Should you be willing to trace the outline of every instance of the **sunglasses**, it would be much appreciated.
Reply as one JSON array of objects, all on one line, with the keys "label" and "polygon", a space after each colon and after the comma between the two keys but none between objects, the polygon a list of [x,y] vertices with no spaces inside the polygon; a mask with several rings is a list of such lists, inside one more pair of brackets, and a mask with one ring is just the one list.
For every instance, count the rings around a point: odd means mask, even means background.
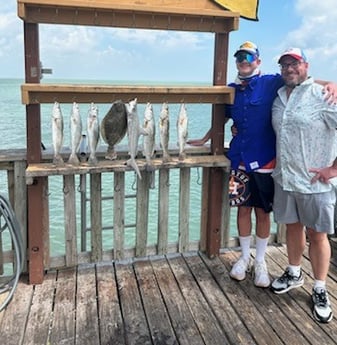
[{"label": "sunglasses", "polygon": [[247,53],[249,52],[241,52],[236,55],[236,62],[242,63],[245,59],[248,63],[251,63],[257,60],[257,56],[253,54]]}]

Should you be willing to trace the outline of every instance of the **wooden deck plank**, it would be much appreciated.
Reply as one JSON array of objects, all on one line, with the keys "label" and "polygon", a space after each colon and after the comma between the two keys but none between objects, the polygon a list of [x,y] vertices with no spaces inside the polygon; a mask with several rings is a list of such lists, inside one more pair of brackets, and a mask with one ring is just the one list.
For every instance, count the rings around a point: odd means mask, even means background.
[{"label": "wooden deck plank", "polygon": [[87,265],[79,266],[77,274],[76,315],[76,344],[87,345],[97,344],[99,341],[98,314],[96,295],[96,284],[95,267],[92,263]]},{"label": "wooden deck plank", "polygon": [[[27,345],[32,345],[43,344],[47,343],[48,336],[49,332],[50,323],[52,319],[52,314],[54,299],[54,291],[56,283],[56,272],[54,271],[45,278],[44,284],[36,285],[35,288],[30,311],[27,324],[24,338],[22,344]],[[40,331],[36,332],[37,328]]]},{"label": "wooden deck plank", "polygon": [[51,345],[69,345],[74,344],[75,334],[75,328],[76,320],[75,322],[76,299],[75,301],[76,293],[76,271],[75,267],[70,269],[64,270],[58,272],[56,286],[55,299],[54,316],[50,332],[50,336],[49,340]]},{"label": "wooden deck plank", "polygon": [[[199,288],[198,283],[194,278],[189,268],[183,258],[179,256],[169,259],[170,266],[180,287],[181,292],[185,299],[189,307],[200,333],[204,340],[205,344],[220,345],[229,343],[228,340],[206,300],[205,297]],[[213,293],[213,291],[209,291],[209,295]]]},{"label": "wooden deck plank", "polygon": [[187,345],[192,343],[194,345],[204,345],[202,338],[196,325],[190,310],[180,290],[177,282],[166,259],[162,260],[152,260],[152,266],[166,307],[171,317],[171,322],[180,345]]},{"label": "wooden deck plank", "polygon": [[125,345],[125,339],[122,316],[120,307],[117,287],[115,279],[114,267],[113,267],[112,263],[103,263],[97,265],[97,289],[98,293],[99,315],[100,324],[101,344],[110,345]]},{"label": "wooden deck plank", "polygon": [[34,289],[34,285],[28,285],[28,277],[23,276],[19,282],[17,288],[11,301],[7,306],[5,310],[0,314],[3,314],[0,326],[1,343],[4,344],[12,345],[22,344],[25,334],[26,325],[28,318],[29,313],[31,306],[31,301],[33,297]]},{"label": "wooden deck plank", "polygon": [[156,344],[174,345],[178,343],[174,332],[164,303],[162,299],[160,291],[150,261],[146,260],[139,261],[137,260],[134,265],[136,275],[143,303],[148,325],[151,333],[152,341]]},{"label": "wooden deck plank", "polygon": [[120,301],[124,324],[126,344],[152,345],[151,336],[148,328],[146,319],[135,274],[132,265],[129,264],[117,263],[115,267],[116,271],[118,291],[119,291]]},{"label": "wooden deck plank", "polygon": [[[199,257],[194,255],[195,256],[184,256],[193,274],[198,282],[200,282],[200,287],[219,322],[231,343],[235,343],[240,344],[244,338],[250,343],[254,343],[254,333],[248,330],[254,328],[266,342],[261,342],[261,344],[269,344],[270,335],[267,336],[266,327],[260,320],[261,316],[256,311],[256,309],[251,306],[247,300],[245,304],[240,304],[239,312],[235,312],[234,306],[240,301],[240,297],[234,291],[234,295],[231,295],[229,300],[227,297],[214,279],[212,279],[212,275]],[[227,286],[223,288],[227,290]],[[212,294],[208,293],[212,290]],[[278,344],[276,341],[274,345]]]},{"label": "wooden deck plank", "polygon": [[[226,250],[218,257],[211,259],[201,253],[195,252],[138,259],[80,265],[76,268],[65,270],[52,270],[46,274],[43,285],[28,285],[26,276],[22,276],[12,301],[0,315],[0,336],[1,344],[11,345],[34,344],[49,344],[66,345],[70,344],[121,345],[131,344],[167,345],[171,344],[188,345],[294,344],[299,345],[336,344],[337,334],[336,317],[328,324],[321,324],[314,321],[310,309],[310,297],[313,278],[306,250],[303,259],[304,286],[279,296],[266,289],[255,288],[251,272],[243,282],[236,282],[228,276],[233,261],[241,254],[234,250]],[[270,245],[267,250],[267,263],[272,279],[282,273],[287,263],[286,247]],[[336,284],[337,270],[333,257],[327,281],[333,310],[337,311],[337,293]],[[252,249],[252,260],[256,253]]]}]

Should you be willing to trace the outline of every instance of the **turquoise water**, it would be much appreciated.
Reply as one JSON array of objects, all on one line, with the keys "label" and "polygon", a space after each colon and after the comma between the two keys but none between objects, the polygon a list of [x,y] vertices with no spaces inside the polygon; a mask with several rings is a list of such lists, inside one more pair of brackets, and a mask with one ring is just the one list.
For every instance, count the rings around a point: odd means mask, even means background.
[{"label": "turquoise water", "polygon": [[[0,149],[26,148],[26,122],[25,107],[21,102],[20,84],[24,81],[16,79],[0,79],[0,130],[1,136]],[[64,252],[64,223],[62,177],[54,176],[49,179],[50,205],[50,230],[52,254]],[[210,126],[211,120],[211,105],[203,104],[186,104],[189,120],[188,128],[189,138],[200,138],[206,133]],[[190,240],[199,240],[200,219],[201,187],[199,183],[202,173],[201,169],[191,169],[190,227],[191,229]],[[169,222],[170,241],[178,241],[178,203],[176,202],[179,191],[178,185],[179,177],[179,169],[170,169],[170,185],[177,184],[177,188],[170,188],[170,197],[173,201],[170,205],[170,218]],[[42,104],[41,109],[41,134],[43,144],[48,148],[52,147],[51,118],[52,104]],[[157,234],[157,207],[150,209],[149,218],[148,244],[155,243]],[[175,123],[178,115],[180,104],[170,104],[170,144],[175,144],[177,140]],[[71,104],[61,104],[65,124],[64,129],[64,146],[69,146],[70,141],[68,121],[70,116]],[[103,222],[103,227],[108,227],[112,225],[113,213],[113,205],[111,200],[105,200],[102,205],[104,217]],[[135,224],[135,199],[131,198],[126,201],[125,209],[126,217],[125,224]],[[113,174],[103,174],[102,192],[104,197],[109,198],[113,193]],[[134,187],[135,177],[133,172],[128,172],[126,176],[126,194],[135,194]],[[7,181],[6,172],[0,170],[0,193],[7,195]],[[126,246],[133,246],[135,239],[135,229],[126,227]],[[79,104],[80,108],[84,129],[84,131],[89,104]],[[110,104],[98,104],[100,121],[110,108]],[[155,189],[150,191],[150,205],[157,205],[158,191]],[[161,104],[153,104],[156,125],[158,121]],[[105,239],[104,243],[107,247],[111,247],[111,232],[104,232]],[[236,234],[235,216],[236,212],[233,210],[231,218],[231,231]],[[142,122],[145,104],[138,104],[139,117]],[[127,140],[126,136],[119,145],[127,145]],[[109,81],[89,81],[93,83],[102,82],[109,85]],[[80,83],[80,81],[65,81],[68,83]],[[157,129],[157,142],[159,142],[159,134]],[[78,215],[77,224],[80,223],[80,215]],[[158,176],[156,175],[156,187],[158,184]],[[53,82],[58,83],[66,82],[58,80]],[[106,145],[101,139],[100,145]],[[131,82],[123,82],[127,84],[135,84]],[[82,81],[85,85],[89,82]],[[227,124],[226,128],[227,132],[229,128]],[[226,133],[226,139],[230,134]],[[78,179],[75,184],[79,184]],[[79,203],[79,197],[76,196]]]}]

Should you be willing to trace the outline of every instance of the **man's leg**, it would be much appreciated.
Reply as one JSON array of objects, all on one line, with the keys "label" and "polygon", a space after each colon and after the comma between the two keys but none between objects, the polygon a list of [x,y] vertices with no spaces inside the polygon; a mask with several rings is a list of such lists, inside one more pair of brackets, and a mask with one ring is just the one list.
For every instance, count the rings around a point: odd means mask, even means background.
[{"label": "man's leg", "polygon": [[289,264],[295,266],[299,266],[301,263],[302,256],[305,248],[306,240],[305,232],[301,223],[297,222],[292,224],[287,224],[286,231],[286,240]]},{"label": "man's leg", "polygon": [[317,232],[311,229],[308,229],[308,235],[310,243],[309,246],[309,255],[311,263],[314,276],[315,279],[325,281],[328,273],[330,261],[331,253],[331,249],[329,241],[326,233]]}]

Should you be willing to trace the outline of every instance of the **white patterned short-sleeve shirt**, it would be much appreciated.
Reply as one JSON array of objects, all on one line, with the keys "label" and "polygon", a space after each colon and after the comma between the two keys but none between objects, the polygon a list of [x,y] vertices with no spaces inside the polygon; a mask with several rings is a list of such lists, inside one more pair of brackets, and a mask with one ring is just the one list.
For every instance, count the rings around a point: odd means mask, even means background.
[{"label": "white patterned short-sleeve shirt", "polygon": [[[287,99],[285,86],[279,89],[278,96],[273,103],[272,114],[272,122],[274,130],[276,134],[276,166],[273,174],[274,180],[282,186],[284,190],[298,192],[307,194],[331,191],[332,185],[318,182],[311,184],[311,180],[314,174],[309,172],[309,168],[323,168],[331,165],[336,157],[337,139],[336,133],[337,123],[337,105],[330,105],[324,100],[323,87],[314,82],[312,78],[308,78],[305,82],[295,87]],[[330,179],[331,183],[335,184],[335,179]]]}]

